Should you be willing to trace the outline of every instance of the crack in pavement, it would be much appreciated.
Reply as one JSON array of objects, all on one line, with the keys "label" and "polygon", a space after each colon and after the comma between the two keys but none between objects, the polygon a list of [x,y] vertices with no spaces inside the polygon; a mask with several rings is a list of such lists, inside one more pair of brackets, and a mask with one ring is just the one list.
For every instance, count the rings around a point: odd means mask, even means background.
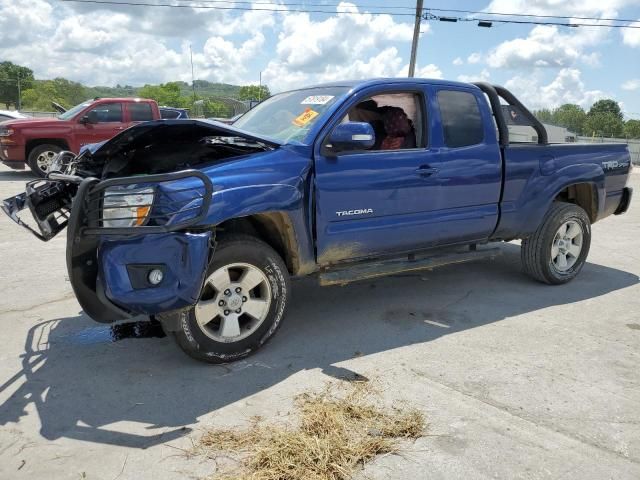
[{"label": "crack in pavement", "polygon": [[17,313],[23,313],[47,305],[61,302],[76,297],[73,291],[67,293],[62,297],[26,307],[7,310],[0,312],[0,318],[6,315]]}]

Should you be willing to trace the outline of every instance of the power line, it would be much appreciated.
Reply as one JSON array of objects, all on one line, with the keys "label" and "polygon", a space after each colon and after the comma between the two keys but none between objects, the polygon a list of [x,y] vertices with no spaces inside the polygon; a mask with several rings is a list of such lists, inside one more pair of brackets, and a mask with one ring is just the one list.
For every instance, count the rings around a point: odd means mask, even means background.
[{"label": "power line", "polygon": [[489,18],[471,17],[452,17],[440,16],[428,13],[426,13],[423,18],[428,21],[440,21],[453,23],[458,22],[486,22],[486,25],[480,25],[490,27],[492,23],[511,24],[543,25],[548,26],[581,27],[615,28],[621,28],[640,29],[640,24],[636,25],[612,25],[589,23],[574,23],[558,22],[527,20],[505,20]]},{"label": "power line", "polygon": [[[276,8],[280,6],[302,6],[306,4],[300,3],[277,4],[265,2],[233,2],[229,0],[200,0],[199,4],[187,3],[178,4],[172,3],[150,3],[138,1],[92,0],[58,0],[62,2],[146,7],[183,8],[236,11],[256,11],[279,12],[310,13],[359,15],[372,14],[386,14],[397,16],[415,17],[414,13],[394,11],[342,11],[301,8]],[[600,21],[622,21],[635,23],[635,20],[601,19],[594,17],[575,17],[520,14],[511,14],[496,12],[478,12],[462,10],[429,8],[423,16],[424,20],[432,21],[436,20],[454,22],[468,22],[473,21],[509,24],[546,25],[570,27],[628,28],[633,29],[640,29],[640,25],[610,25],[591,23],[576,23],[523,20],[504,20],[491,18],[467,17],[449,17],[433,14],[428,11],[458,12],[463,13],[477,13],[485,15],[497,15],[519,17],[568,19],[574,18],[578,19]],[[404,9],[409,7],[365,7],[356,5],[356,8],[376,8],[385,9],[400,8]],[[328,7],[333,6],[337,8],[338,4],[308,4],[311,5]],[[261,5],[268,5],[273,8],[261,7],[255,7],[256,4]],[[175,0],[177,1],[188,2],[194,0]],[[250,5],[252,6],[237,6],[237,4]]]},{"label": "power line", "polygon": [[426,8],[425,11],[431,11],[474,14],[498,16],[524,17],[537,18],[573,19],[580,20],[606,21],[627,22],[633,23],[639,21],[635,19],[601,18],[597,17],[567,16],[553,15],[518,13],[509,13],[478,11],[452,9],[430,8]]},{"label": "power line", "polygon": [[[242,11],[256,11],[279,12],[312,13],[321,13],[333,15],[337,13],[351,15],[378,14],[389,14],[395,16],[402,16],[415,17],[415,13],[401,12],[392,12],[394,13],[376,11],[368,12],[360,12],[327,10],[306,9],[298,8],[300,9],[252,7],[233,6],[181,4],[159,3],[152,3],[125,1],[104,0],[58,0],[64,2],[92,4],[120,5],[125,6],[159,7],[172,8],[181,8],[204,9],[219,10]],[[277,7],[279,4],[269,4]]]}]

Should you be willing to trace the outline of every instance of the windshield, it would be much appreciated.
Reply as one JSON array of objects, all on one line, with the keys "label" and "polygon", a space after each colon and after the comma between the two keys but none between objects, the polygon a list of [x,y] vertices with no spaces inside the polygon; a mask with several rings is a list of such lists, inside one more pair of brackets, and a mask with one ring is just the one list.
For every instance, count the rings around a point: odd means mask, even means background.
[{"label": "windshield", "polygon": [[261,103],[246,113],[233,123],[234,126],[254,134],[267,136],[285,142],[293,140],[302,140],[321,114],[325,111],[350,89],[348,87],[320,87],[287,92],[275,95]]},{"label": "windshield", "polygon": [[77,114],[85,108],[91,105],[91,101],[87,101],[87,102],[77,105],[72,108],[61,114],[56,117],[62,120],[69,120],[71,119]]}]

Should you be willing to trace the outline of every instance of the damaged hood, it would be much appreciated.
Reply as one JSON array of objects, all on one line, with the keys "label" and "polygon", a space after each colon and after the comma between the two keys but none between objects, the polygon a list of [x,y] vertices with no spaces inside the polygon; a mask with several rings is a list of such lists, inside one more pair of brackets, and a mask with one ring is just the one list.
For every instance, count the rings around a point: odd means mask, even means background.
[{"label": "damaged hood", "polygon": [[153,143],[159,138],[165,136],[170,129],[172,135],[179,135],[183,140],[196,139],[207,137],[224,137],[241,138],[251,142],[256,142],[271,147],[279,147],[285,143],[267,136],[257,135],[216,121],[200,119],[185,119],[183,120],[159,120],[141,123],[124,131],[110,140],[102,143],[87,145],[87,149],[92,153],[103,154],[111,156],[127,150],[142,148]]}]

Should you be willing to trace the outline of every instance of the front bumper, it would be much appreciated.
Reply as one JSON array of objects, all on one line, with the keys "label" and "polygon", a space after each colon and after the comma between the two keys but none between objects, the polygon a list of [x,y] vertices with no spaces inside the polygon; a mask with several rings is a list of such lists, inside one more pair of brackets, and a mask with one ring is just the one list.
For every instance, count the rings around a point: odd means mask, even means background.
[{"label": "front bumper", "polygon": [[[52,174],[52,179],[27,183],[27,192],[3,201],[2,209],[17,223],[28,229],[42,240],[49,240],[67,226],[67,240],[66,259],[70,282],[80,305],[89,316],[98,322],[109,323],[138,314],[151,315],[181,309],[196,303],[209,260],[211,233],[196,226],[206,216],[211,200],[212,186],[210,180],[199,171],[184,171],[171,174],[104,180]],[[143,226],[110,228],[104,226],[101,213],[102,195],[106,188],[121,185],[129,185],[137,183],[155,183],[159,191],[161,186],[173,187],[172,193],[179,193],[178,197],[158,196],[163,208],[157,216],[152,208],[149,218],[154,219]],[[161,269],[164,273],[162,281],[156,286],[144,281],[151,267]],[[17,214],[28,207],[36,221],[37,229],[29,227]],[[185,180],[186,184],[176,183]]]},{"label": "front bumper", "polygon": [[4,165],[8,166],[13,169],[25,169],[26,164],[24,155],[25,149],[23,145],[9,145],[4,143],[0,143],[0,160]]},{"label": "front bumper", "polygon": [[[114,239],[105,237],[101,239],[98,249],[98,276],[101,280],[105,295],[110,302],[131,313],[151,315],[183,308],[195,304],[202,287],[209,258],[211,231],[199,233],[189,233],[179,232],[164,234],[153,234],[129,238]],[[148,275],[153,269],[163,272],[162,281],[157,285],[152,285],[148,280]]]}]

